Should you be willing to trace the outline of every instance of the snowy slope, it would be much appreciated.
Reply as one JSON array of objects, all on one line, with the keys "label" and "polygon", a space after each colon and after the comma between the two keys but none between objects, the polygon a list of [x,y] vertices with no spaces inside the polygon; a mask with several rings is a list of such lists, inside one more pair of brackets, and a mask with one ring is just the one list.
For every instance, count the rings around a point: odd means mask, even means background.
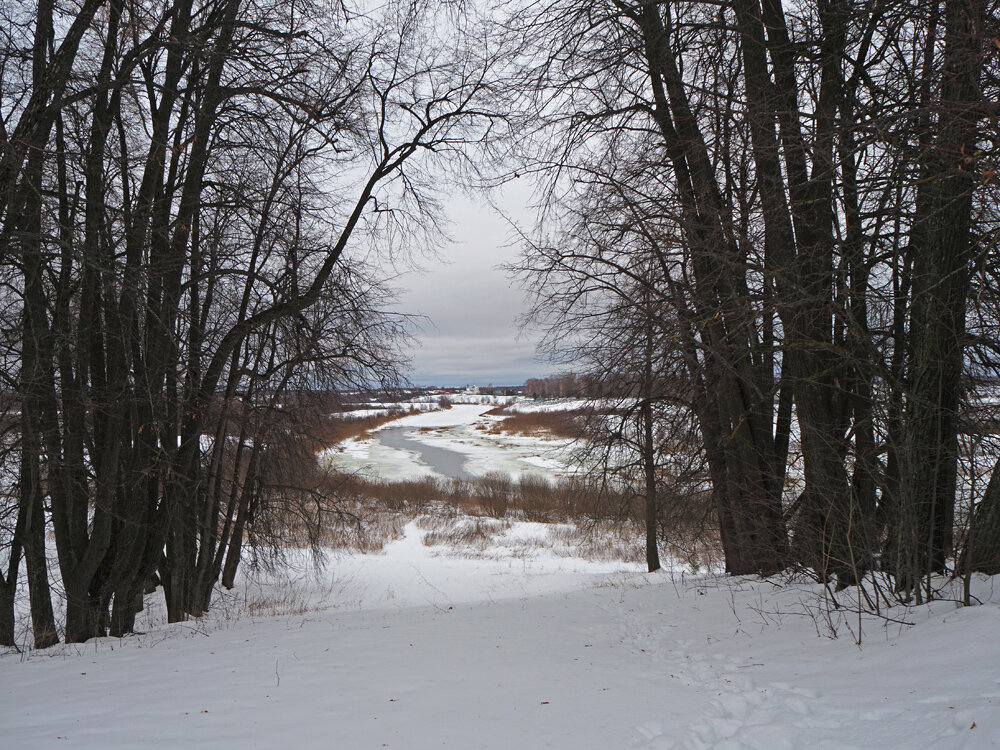
[{"label": "snowy slope", "polygon": [[[912,626],[867,617],[860,649],[852,637],[860,626],[856,615],[826,620],[813,586],[636,572],[626,567],[536,556],[483,559],[436,555],[411,524],[406,538],[386,548],[385,554],[334,559],[322,581],[295,583],[324,590],[324,608],[280,617],[218,619],[159,627],[143,636],[56,649],[22,660],[14,653],[0,658],[0,700],[5,748],[116,748],[192,746],[218,748],[456,748],[607,750],[630,748],[982,748],[1000,745],[1000,608],[995,602],[965,609],[945,601],[894,616],[914,622]],[[988,599],[992,582],[984,581],[977,592]],[[829,639],[830,625],[837,625],[840,638]]]}]

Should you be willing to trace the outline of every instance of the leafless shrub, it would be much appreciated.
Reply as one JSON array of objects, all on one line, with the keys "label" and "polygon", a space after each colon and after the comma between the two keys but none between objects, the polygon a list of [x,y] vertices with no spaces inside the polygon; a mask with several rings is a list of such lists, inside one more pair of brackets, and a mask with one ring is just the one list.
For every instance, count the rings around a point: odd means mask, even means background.
[{"label": "leafless shrub", "polygon": [[503,518],[507,515],[513,492],[513,483],[509,475],[497,472],[490,472],[476,482],[475,486],[478,502],[488,515],[494,518]]}]

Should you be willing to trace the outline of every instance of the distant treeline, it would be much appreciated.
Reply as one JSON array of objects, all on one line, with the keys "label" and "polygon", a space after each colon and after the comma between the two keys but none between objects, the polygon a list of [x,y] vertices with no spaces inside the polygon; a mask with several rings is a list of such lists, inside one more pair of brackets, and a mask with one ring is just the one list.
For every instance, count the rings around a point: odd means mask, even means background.
[{"label": "distant treeline", "polygon": [[567,372],[540,378],[531,378],[526,380],[522,392],[524,396],[535,399],[554,398],[576,398],[595,399],[633,397],[638,393],[638,383],[636,378],[622,373],[595,375]]}]

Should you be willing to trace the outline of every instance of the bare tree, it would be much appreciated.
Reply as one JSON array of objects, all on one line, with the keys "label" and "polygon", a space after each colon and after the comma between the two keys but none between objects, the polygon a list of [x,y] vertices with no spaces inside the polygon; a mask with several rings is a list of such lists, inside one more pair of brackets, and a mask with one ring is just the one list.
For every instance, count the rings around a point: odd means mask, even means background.
[{"label": "bare tree", "polygon": [[[878,2],[862,6],[745,0],[722,6],[699,2],[597,0],[582,4],[532,4],[507,22],[507,32],[522,40],[527,68],[519,82],[531,111],[518,172],[535,170],[547,176],[544,213],[525,265],[544,297],[559,274],[616,289],[642,283],[678,323],[668,345],[683,356],[690,379],[690,410],[697,415],[730,572],[773,572],[792,561],[839,585],[856,584],[880,552],[904,597],[921,577],[942,569],[953,548],[958,412],[967,347],[966,310],[973,256],[992,247],[975,239],[990,232],[990,213],[973,208],[988,203],[992,171],[978,172],[985,153],[981,127],[988,108],[981,86],[984,54],[995,54],[984,26],[984,6],[962,0],[905,7]],[[645,280],[630,270],[634,257],[658,257],[665,270]],[[792,443],[802,452],[800,464],[788,450]]]},{"label": "bare tree", "polygon": [[[493,116],[485,109],[493,61],[462,29],[457,11],[431,3],[392,3],[365,13],[303,1],[246,4],[238,0],[195,0],[156,4],[111,0],[86,5],[75,56],[58,90],[43,97],[49,129],[36,127],[24,159],[4,151],[9,200],[4,216],[4,248],[20,294],[23,323],[9,334],[19,341],[22,543],[39,609],[33,613],[37,646],[53,642],[56,624],[42,608],[47,599],[43,538],[48,508],[66,597],[66,640],[129,632],[150,582],[162,582],[171,621],[205,612],[217,579],[231,586],[247,540],[266,539],[261,523],[277,495],[277,413],[298,390],[394,379],[401,322],[382,312],[386,291],[365,255],[377,248],[398,253],[433,223],[432,165],[462,158],[460,148],[487,133]],[[4,115],[29,117],[40,90],[61,80],[45,76],[60,58],[51,41],[50,4],[38,3],[39,59],[48,65]]]}]

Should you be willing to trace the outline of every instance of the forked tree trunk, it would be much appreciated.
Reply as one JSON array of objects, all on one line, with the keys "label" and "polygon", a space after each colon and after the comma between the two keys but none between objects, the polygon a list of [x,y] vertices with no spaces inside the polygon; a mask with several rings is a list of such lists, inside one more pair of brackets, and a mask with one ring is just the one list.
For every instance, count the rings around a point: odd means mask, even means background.
[{"label": "forked tree trunk", "polygon": [[[740,274],[744,264],[704,139],[688,98],[670,34],[656,3],[645,3],[635,9],[634,20],[642,35],[654,102],[652,114],[658,126],[675,177],[684,220],[683,229],[691,253],[695,320],[690,322],[698,328],[704,361],[704,380],[713,390],[696,408],[709,461],[728,572],[773,574],[786,565],[787,535],[781,508],[781,483],[776,481],[775,441],[770,409],[761,408],[761,401],[774,398],[770,388],[760,389],[762,375],[753,354],[760,349],[749,292]],[[763,374],[773,380],[773,372]]]}]

